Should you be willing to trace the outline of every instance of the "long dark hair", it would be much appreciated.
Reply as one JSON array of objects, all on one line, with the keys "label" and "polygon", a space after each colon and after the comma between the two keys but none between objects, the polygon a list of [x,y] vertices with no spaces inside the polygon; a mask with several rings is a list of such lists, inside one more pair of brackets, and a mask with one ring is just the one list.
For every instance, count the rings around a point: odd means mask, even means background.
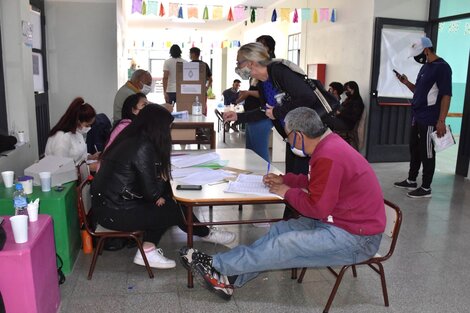
[{"label": "long dark hair", "polygon": [[344,84],[344,89],[346,92],[347,88],[349,88],[353,90],[354,90],[354,92],[351,96],[350,98],[351,100],[356,99],[360,99],[362,102],[362,97],[361,97],[359,88],[358,84],[354,81],[349,81]]},{"label": "long dark hair", "polygon": [[171,164],[170,160],[171,150],[171,137],[170,126],[174,119],[167,109],[157,104],[150,104],[145,106],[129,125],[121,132],[107,149],[103,153],[103,158],[118,145],[125,140],[129,138],[136,138],[143,136],[148,138],[154,145],[157,156],[159,157],[162,163],[161,170],[161,175],[166,178],[171,179]]},{"label": "long dark hair", "polygon": [[147,99],[146,95],[140,92],[135,94],[134,94],[127,97],[123,104],[122,110],[121,113],[121,119],[128,119],[133,120],[136,116],[132,111],[133,109],[137,109],[137,105],[139,101],[143,98]]},{"label": "long dark hair", "polygon": [[79,123],[91,121],[96,116],[96,112],[94,108],[89,104],[85,102],[83,98],[77,96],[72,102],[64,114],[60,119],[57,124],[53,127],[49,134],[49,137],[55,135],[58,131],[69,132],[75,133]]}]

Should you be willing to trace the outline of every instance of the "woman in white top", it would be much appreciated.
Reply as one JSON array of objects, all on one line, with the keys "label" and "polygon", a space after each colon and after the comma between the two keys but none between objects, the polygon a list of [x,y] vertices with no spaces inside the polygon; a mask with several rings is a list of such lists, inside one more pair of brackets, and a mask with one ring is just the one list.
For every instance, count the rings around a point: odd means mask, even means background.
[{"label": "woman in white top", "polygon": [[[72,158],[77,165],[84,160],[96,160],[99,155],[99,153],[92,155],[88,155],[84,135],[90,130],[91,126],[95,120],[96,112],[92,106],[79,97],[73,100],[67,110],[56,125],[50,131],[45,150],[45,155],[51,155]],[[94,171],[95,169],[93,164],[90,164],[90,170]]]}]

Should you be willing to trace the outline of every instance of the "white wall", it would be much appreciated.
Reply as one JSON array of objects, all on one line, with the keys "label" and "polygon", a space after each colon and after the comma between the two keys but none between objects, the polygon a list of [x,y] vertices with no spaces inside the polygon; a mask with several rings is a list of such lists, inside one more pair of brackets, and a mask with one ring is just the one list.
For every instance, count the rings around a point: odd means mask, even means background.
[{"label": "white wall", "polygon": [[429,14],[429,0],[392,0],[394,1],[386,0],[375,0],[374,15],[376,17],[394,18],[427,21]]},{"label": "white wall", "polygon": [[55,125],[73,99],[78,96],[82,97],[96,109],[97,113],[106,113],[111,119],[114,96],[118,88],[117,79],[117,34],[116,1],[108,1],[93,2],[87,1],[46,1],[45,7],[46,15],[46,34],[48,61],[49,88],[49,103],[51,127]]},{"label": "white wall", "polygon": [[24,153],[19,156],[17,151],[15,151],[7,157],[0,158],[0,170],[13,169],[17,175],[23,174],[23,169],[38,159],[35,104],[34,99],[32,65],[32,49],[23,43],[21,21],[29,21],[30,17],[30,8],[28,0],[5,1],[0,1],[0,20],[2,35],[3,61],[5,82],[8,127],[10,132],[25,131],[26,138],[30,143],[26,144],[27,149],[22,149]]}]

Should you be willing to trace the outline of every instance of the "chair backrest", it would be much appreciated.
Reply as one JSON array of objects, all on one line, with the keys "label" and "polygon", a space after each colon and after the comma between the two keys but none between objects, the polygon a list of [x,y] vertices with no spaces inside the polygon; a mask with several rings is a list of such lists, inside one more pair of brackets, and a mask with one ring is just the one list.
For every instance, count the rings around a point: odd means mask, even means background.
[{"label": "chair backrest", "polygon": [[402,221],[402,214],[400,208],[395,204],[387,200],[384,200],[386,217],[386,224],[384,234],[391,238],[390,247],[388,253],[381,258],[384,260],[388,259],[392,255],[395,248]]},{"label": "chair backrest", "polygon": [[223,122],[223,116],[221,112],[216,108],[215,110],[215,114],[218,119]]},{"label": "chair backrest", "polygon": [[90,211],[92,206],[90,185],[92,180],[87,176],[80,184],[77,188],[78,198],[78,208],[80,213],[83,217],[83,221],[84,225],[88,232],[93,233],[93,229],[89,226],[88,214]]}]

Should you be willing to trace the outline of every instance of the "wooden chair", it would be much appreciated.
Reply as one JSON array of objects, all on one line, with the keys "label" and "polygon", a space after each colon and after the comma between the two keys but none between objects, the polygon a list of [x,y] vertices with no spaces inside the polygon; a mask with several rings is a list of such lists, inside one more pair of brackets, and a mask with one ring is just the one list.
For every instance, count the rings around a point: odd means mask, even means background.
[{"label": "wooden chair", "polygon": [[[384,200],[385,204],[386,218],[386,225],[384,235],[388,236],[391,239],[389,245],[387,253],[383,256],[377,253],[375,256],[366,261],[355,264],[343,266],[339,272],[337,272],[330,267],[326,267],[336,276],[336,281],[332,290],[327,303],[323,311],[324,313],[328,312],[341,282],[344,274],[348,268],[352,267],[353,276],[357,278],[356,266],[361,265],[367,265],[380,275],[383,295],[384,299],[384,303],[387,308],[389,305],[389,301],[383,265],[382,263],[390,258],[394,252],[402,220],[402,214],[399,207],[391,202]],[[307,268],[303,268],[297,282],[301,284]],[[294,269],[293,271],[293,278],[294,276]]]},{"label": "wooden chair", "polygon": [[104,243],[107,238],[129,238],[135,241],[142,255],[149,277],[154,279],[154,275],[149,265],[148,261],[144,252],[142,240],[143,236],[143,231],[131,231],[133,232],[116,231],[107,229],[98,224],[96,228],[92,227],[90,221],[91,202],[90,185],[92,180],[92,176],[90,176],[84,180],[83,180],[77,188],[79,212],[84,216],[84,225],[87,232],[93,237],[97,238],[98,242],[93,254],[93,256],[88,275],[88,280],[91,280],[98,256],[102,254]]}]

